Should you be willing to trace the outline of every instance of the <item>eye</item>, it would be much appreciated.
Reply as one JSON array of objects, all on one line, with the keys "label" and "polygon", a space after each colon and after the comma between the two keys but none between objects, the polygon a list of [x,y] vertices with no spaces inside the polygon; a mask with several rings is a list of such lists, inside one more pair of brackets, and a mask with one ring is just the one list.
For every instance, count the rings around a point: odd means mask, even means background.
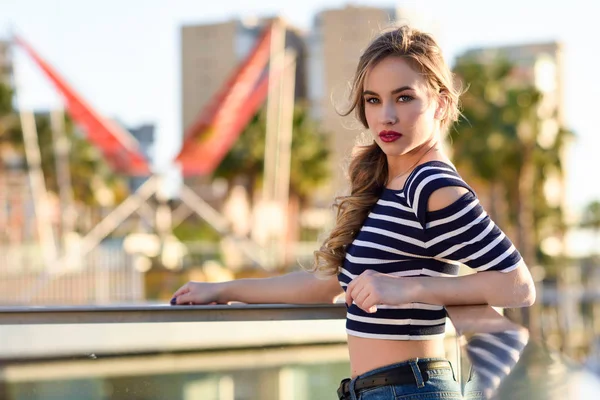
[{"label": "eye", "polygon": [[373,104],[377,104],[379,103],[379,99],[375,97],[368,97],[370,98],[365,98],[365,102],[368,103]]},{"label": "eye", "polygon": [[402,95],[398,97],[398,102],[408,102],[414,99],[412,96],[406,95]]}]

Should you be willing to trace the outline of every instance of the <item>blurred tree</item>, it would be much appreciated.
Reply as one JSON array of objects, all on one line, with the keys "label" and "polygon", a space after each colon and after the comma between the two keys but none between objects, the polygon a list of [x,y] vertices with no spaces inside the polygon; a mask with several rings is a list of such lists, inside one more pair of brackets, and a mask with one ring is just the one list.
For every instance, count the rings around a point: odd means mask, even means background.
[{"label": "blurred tree", "polygon": [[[581,220],[581,227],[586,229],[590,229],[594,233],[594,237],[593,246],[597,246],[597,244],[600,238],[600,200],[596,200],[591,202],[586,206],[583,214]],[[596,247],[592,250],[595,250],[595,255],[600,256],[600,248]]]},{"label": "blurred tree", "polygon": [[561,205],[550,204],[545,194],[545,184],[552,175],[563,176],[561,157],[566,139],[573,133],[561,127],[550,145],[540,147],[541,121],[538,112],[543,95],[531,85],[512,78],[513,65],[500,58],[494,62],[482,64],[475,59],[462,58],[457,61],[454,71],[459,78],[469,86],[462,97],[462,115],[451,137],[455,164],[470,177],[474,177],[483,189],[490,202],[488,211],[492,219],[505,230],[514,230],[516,244],[529,266],[535,265],[542,259],[548,261],[541,249],[541,243],[544,238],[553,235],[563,236],[565,229]]},{"label": "blurred tree", "polygon": [[[69,158],[74,200],[82,205],[91,206],[109,206],[113,204],[103,204],[99,197],[98,187],[107,188],[112,194],[113,199],[112,203],[117,203],[123,200],[128,193],[125,179],[114,174],[107,163],[103,158],[99,150],[89,143],[81,133],[77,131],[71,120],[67,116],[65,132],[70,144]],[[38,139],[42,161],[42,167],[46,184],[47,190],[56,193],[58,189],[57,185],[54,150],[52,144],[52,134],[49,113],[37,113],[35,117]],[[18,122],[9,131],[8,140],[19,153],[23,153],[23,140],[20,123]]]},{"label": "blurred tree", "polygon": [[501,204],[507,195],[504,182],[510,179],[510,172],[505,166],[514,162],[515,148],[515,139],[507,126],[508,122],[505,117],[512,117],[510,110],[505,110],[506,93],[503,84],[510,72],[511,65],[506,62],[502,61],[489,65],[483,65],[473,60],[459,59],[454,71],[464,82],[468,83],[468,90],[462,95],[462,115],[456,127],[455,132],[451,132],[452,148],[454,155],[454,161],[460,169],[465,171],[468,176],[478,179],[485,183],[490,204],[488,212],[493,220],[504,227],[509,223],[509,218],[502,210]]},{"label": "blurred tree", "polygon": [[[70,144],[69,162],[73,193],[77,208],[88,211],[100,218],[99,206],[109,206],[113,205],[103,203],[99,195],[99,189],[109,196],[112,204],[116,204],[124,199],[128,193],[128,189],[125,179],[114,174],[98,150],[86,140],[83,134],[77,130],[71,120],[67,117],[65,123],[65,132]],[[24,153],[23,138],[19,117],[16,110],[12,109],[12,90],[4,85],[0,85],[0,155],[10,152],[11,156],[23,160],[19,164],[26,169]],[[35,117],[38,139],[42,161],[42,167],[46,184],[47,190],[54,193],[58,193],[52,134],[49,113],[37,113]]]},{"label": "blurred tree", "polygon": [[[290,175],[290,196],[295,196],[300,202],[301,206],[305,205],[316,188],[325,183],[329,176],[328,159],[329,154],[326,135],[309,116],[307,108],[304,104],[300,104],[295,107],[293,121],[292,149]],[[266,123],[266,111],[263,107],[254,117],[242,133],[235,144],[217,168],[213,176],[227,179],[230,183],[236,178],[245,177],[248,183],[247,188],[251,200],[256,189],[261,185],[264,166],[264,158]]]},{"label": "blurred tree", "polygon": [[[12,89],[4,83],[0,83],[0,117],[5,117],[13,112],[12,103]],[[1,130],[0,133],[1,136]]]},{"label": "blurred tree", "polygon": [[2,160],[3,153],[8,150],[8,146],[10,146],[9,139],[11,129],[14,127],[16,120],[16,116],[13,109],[12,102],[13,93],[11,88],[7,85],[3,83],[0,83],[0,160]]}]

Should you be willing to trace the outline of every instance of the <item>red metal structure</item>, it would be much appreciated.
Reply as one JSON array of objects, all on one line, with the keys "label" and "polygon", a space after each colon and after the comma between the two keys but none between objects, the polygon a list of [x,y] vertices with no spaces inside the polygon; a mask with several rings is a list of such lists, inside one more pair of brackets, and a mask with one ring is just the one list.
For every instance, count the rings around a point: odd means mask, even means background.
[{"label": "red metal structure", "polygon": [[82,127],[89,141],[99,149],[116,172],[132,176],[146,176],[150,174],[148,162],[139,150],[138,142],[133,136],[113,122],[103,117],[92,108],[40,55],[26,42],[22,38],[16,37],[14,41],[23,48],[43,71],[63,97],[65,101],[65,108],[74,121]]},{"label": "red metal structure", "polygon": [[269,25],[263,32],[255,46],[248,56],[234,72],[221,88],[212,98],[193,123],[185,130],[183,147],[176,159],[181,165],[184,176],[209,174],[215,169],[239,136],[243,129],[267,97],[268,89],[268,75],[265,71],[270,56],[271,28]]},{"label": "red metal structure", "polygon": [[[183,145],[175,161],[180,163],[184,176],[211,174],[235,142],[244,128],[265,100],[268,92],[268,76],[266,69],[270,56],[271,26],[266,26],[253,49],[201,112],[196,120],[185,131]],[[146,176],[150,174],[148,162],[141,153],[136,139],[116,124],[100,115],[22,38],[17,37],[15,41],[27,52],[55,86],[65,100],[67,113],[84,129],[89,141],[101,150],[107,160],[116,172],[131,176]]]}]

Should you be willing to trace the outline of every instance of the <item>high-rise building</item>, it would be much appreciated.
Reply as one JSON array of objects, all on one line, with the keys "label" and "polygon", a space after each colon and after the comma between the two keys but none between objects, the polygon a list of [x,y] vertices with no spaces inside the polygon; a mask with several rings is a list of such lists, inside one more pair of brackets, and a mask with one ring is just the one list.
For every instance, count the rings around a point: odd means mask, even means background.
[{"label": "high-rise building", "polygon": [[312,116],[320,122],[323,129],[331,134],[331,164],[332,178],[328,193],[323,193],[325,201],[331,201],[332,196],[341,194],[348,188],[344,170],[346,157],[350,154],[356,138],[362,129],[352,116],[342,118],[338,112],[344,110],[348,103],[349,84],[355,72],[359,57],[372,38],[383,29],[392,25],[396,18],[396,10],[367,7],[348,6],[341,9],[331,9],[322,11],[315,16],[313,28],[308,39],[308,92]]}]

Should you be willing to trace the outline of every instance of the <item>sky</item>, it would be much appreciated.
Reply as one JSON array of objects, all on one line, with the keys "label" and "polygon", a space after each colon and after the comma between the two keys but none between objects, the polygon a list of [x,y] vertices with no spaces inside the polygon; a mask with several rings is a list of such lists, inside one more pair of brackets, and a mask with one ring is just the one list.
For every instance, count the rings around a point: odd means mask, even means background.
[{"label": "sky", "polygon": [[[338,0],[307,0],[288,2],[277,0],[222,0],[218,2],[202,0],[0,0],[0,38],[9,38],[12,31],[20,34],[58,70],[77,91],[103,115],[116,119],[128,126],[156,123],[160,156],[157,162],[159,170],[165,169],[178,151],[182,134],[180,106],[180,26],[185,25],[222,22],[227,20],[281,14],[290,24],[309,32],[316,13],[325,9],[342,7],[349,2]],[[591,200],[600,199],[600,180],[597,176],[600,166],[600,135],[598,131],[598,100],[600,96],[600,79],[594,74],[600,64],[598,16],[600,9],[599,2],[579,0],[564,2],[505,0],[501,2],[469,1],[465,0],[373,1],[363,0],[349,4],[392,8],[399,6],[409,9],[436,26],[437,38],[450,65],[457,55],[469,48],[557,40],[563,43],[565,58],[565,99],[567,127],[574,131],[578,137],[568,153],[568,181],[567,200],[573,210],[579,210]],[[32,63],[18,51],[15,55],[20,104],[36,109],[48,109],[59,103],[58,96]]]}]

